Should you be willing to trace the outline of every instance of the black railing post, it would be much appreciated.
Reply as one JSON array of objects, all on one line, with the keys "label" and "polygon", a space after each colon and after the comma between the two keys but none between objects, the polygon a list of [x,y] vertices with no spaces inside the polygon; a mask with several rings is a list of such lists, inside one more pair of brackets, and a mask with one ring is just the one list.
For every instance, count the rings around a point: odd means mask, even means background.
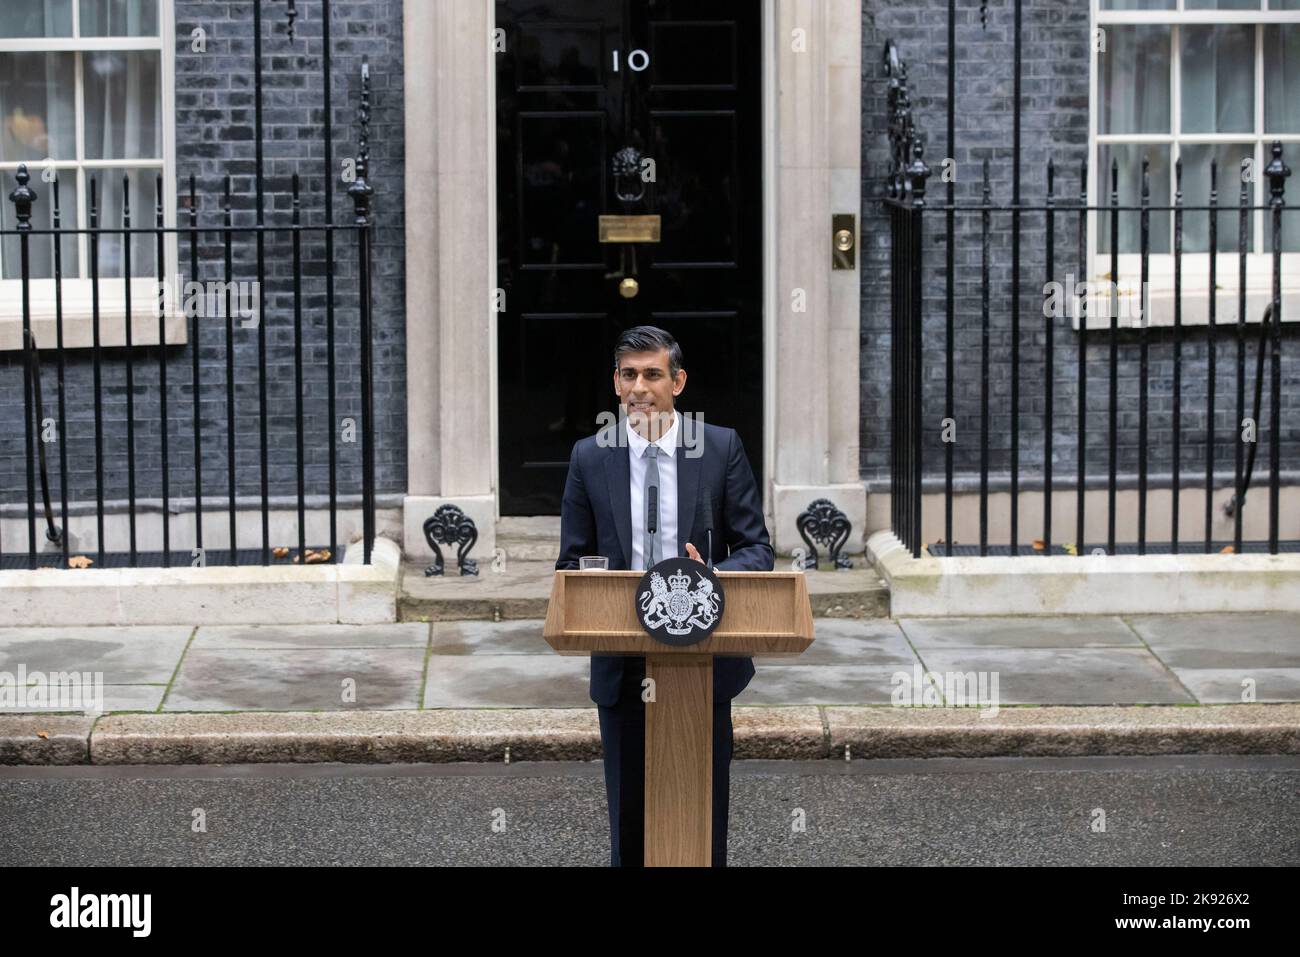
[{"label": "black railing post", "polygon": [[[1241,553],[1243,532],[1242,515],[1245,495],[1244,478],[1246,399],[1245,388],[1246,366],[1245,328],[1247,319],[1247,266],[1249,215],[1250,198],[1249,194],[1250,182],[1247,176],[1245,161],[1243,161],[1240,176],[1238,250],[1239,258],[1239,297],[1236,330],[1237,364],[1237,413],[1235,430],[1235,496],[1233,504],[1233,548],[1235,553]],[[1254,430],[1257,438],[1258,423],[1254,423]]]},{"label": "black railing post", "polygon": [[23,349],[24,417],[25,453],[28,513],[29,569],[37,569],[35,459],[35,436],[33,418],[33,395],[34,383],[29,358],[33,343],[31,327],[30,276],[29,248],[32,207],[38,199],[36,192],[28,185],[31,177],[25,164],[21,164],[16,173],[17,186],[9,195],[10,201],[14,203],[17,228],[19,235]]},{"label": "black railing post", "polygon": [[1116,549],[1118,394],[1118,371],[1119,271],[1118,267],[1119,225],[1118,159],[1113,157],[1111,168],[1110,222],[1111,254],[1110,287],[1109,364],[1109,453],[1107,555],[1115,555]]},{"label": "black railing post", "polygon": [[265,207],[262,52],[261,0],[253,0],[254,66],[255,99],[254,126],[256,181],[256,212],[257,300],[259,313],[257,317],[260,475],[262,551],[261,560],[263,565],[270,565],[269,504],[269,455],[265,301]]},{"label": "black railing post", "polygon": [[[1054,323],[1056,318],[1050,309],[1044,309],[1044,417],[1043,421],[1044,457],[1043,541],[1045,554],[1051,555],[1052,535],[1053,441],[1054,362]],[[1047,169],[1047,186],[1045,220],[1046,241],[1045,264],[1046,277],[1045,289],[1052,283],[1055,267],[1055,240],[1054,185],[1055,169],[1053,161],[1049,158]]]},{"label": "black railing post", "polygon": [[1171,526],[1171,552],[1176,555],[1179,551],[1179,539],[1181,480],[1182,326],[1183,194],[1182,189],[1182,161],[1180,156],[1175,167],[1174,256],[1174,286],[1173,373],[1172,395],[1173,409],[1172,429]]},{"label": "black railing post", "polygon": [[125,328],[125,365],[126,383],[128,516],[129,534],[129,565],[134,568],[137,564],[138,552],[136,513],[134,417],[134,370],[133,325],[131,286],[132,273],[131,254],[131,220],[129,175],[123,175],[122,235]]},{"label": "black railing post", "polygon": [[[1282,378],[1281,360],[1282,334],[1281,256],[1282,250],[1282,214],[1285,203],[1285,181],[1291,174],[1291,169],[1283,162],[1281,142],[1275,140],[1271,147],[1272,159],[1264,171],[1269,180],[1272,221],[1272,328],[1271,397],[1270,428],[1270,492],[1268,545],[1270,554],[1278,554],[1279,541],[1280,465],[1281,404]],[[1264,348],[1265,338],[1261,337],[1260,350]]]},{"label": "black railing post", "polygon": [[92,303],[92,362],[94,397],[94,423],[96,490],[97,555],[99,568],[105,566],[104,466],[101,324],[99,286],[99,246],[100,236],[98,212],[98,180],[91,176],[89,186],[89,250]]},{"label": "black railing post", "polygon": [[164,233],[165,228],[163,186],[162,175],[156,176],[156,264],[159,286],[158,340],[160,419],[160,455],[162,504],[161,508],[163,567],[168,569],[171,565],[169,507],[170,487],[169,478],[168,405],[166,339],[166,275]]},{"label": "black railing post", "polygon": [[1207,387],[1204,535],[1203,554],[1211,554],[1213,541],[1213,509],[1216,430],[1217,346],[1217,219],[1218,215],[1217,160],[1212,160],[1210,166],[1209,222],[1208,238],[1210,254],[1208,287],[1209,291],[1207,329]]},{"label": "black railing post", "polygon": [[1138,555],[1146,555],[1148,470],[1149,394],[1149,326],[1148,305],[1146,292],[1149,282],[1150,226],[1150,166],[1148,157],[1144,154],[1142,162],[1141,204],[1140,219],[1140,281],[1138,293],[1138,307],[1140,311],[1139,338],[1139,429],[1138,444],[1139,466],[1138,489]]},{"label": "black railing post", "polygon": [[926,183],[931,173],[923,158],[924,145],[918,140],[914,147],[914,158],[908,170],[913,198],[910,215],[912,220],[911,239],[911,299],[913,315],[909,317],[909,336],[911,341],[912,413],[912,441],[911,482],[913,490],[911,522],[913,531],[912,554],[919,559],[923,543],[922,512],[923,487],[922,482],[923,415],[922,408],[923,376],[923,271],[924,267],[923,244],[923,217],[925,206]]},{"label": "black railing post", "polygon": [[1088,205],[1088,164],[1086,159],[1081,164],[1080,173],[1079,217],[1077,227],[1077,254],[1079,274],[1084,285],[1078,291],[1077,373],[1078,377],[1077,410],[1076,517],[1076,554],[1085,555],[1086,512],[1087,432],[1087,355],[1088,303],[1095,298],[1088,275],[1087,225]]},{"label": "black railing post", "polygon": [[1011,373],[1010,498],[1010,554],[1019,556],[1020,418],[1021,261],[1021,123],[1022,91],[1022,0],[1015,0],[1013,35],[1013,159],[1012,176],[1011,333],[1010,356]]},{"label": "black railing post", "polygon": [[991,191],[989,162],[987,156],[983,161],[982,174],[981,249],[981,340],[980,461],[979,524],[979,555],[986,556],[988,552],[989,435],[990,427],[990,319]]},{"label": "black railing post", "polygon": [[[955,427],[955,400],[954,396],[955,362],[955,175],[947,178],[947,209],[945,213],[946,244],[945,249],[945,417],[949,427]],[[955,162],[956,154],[955,112],[956,90],[956,0],[949,0],[947,40],[947,131],[948,157]],[[954,473],[955,435],[953,440],[944,442],[945,465],[944,508],[944,538],[948,556],[953,554]]]},{"label": "black railing post", "polygon": [[59,436],[61,519],[62,523],[61,542],[62,567],[67,568],[69,557],[69,513],[66,362],[64,337],[63,306],[62,226],[59,182],[57,173],[51,184],[53,200],[52,210],[54,275],[55,281],[56,323],[56,344],[58,356]]},{"label": "black railing post", "polygon": [[[202,388],[200,368],[200,352],[201,348],[199,315],[207,309],[199,310],[197,300],[189,310],[193,314],[189,317],[191,334],[192,416],[194,440],[195,546],[202,557],[204,544],[202,522],[203,508],[201,404]],[[191,288],[196,296],[202,295],[199,275],[198,252],[198,206],[195,174],[189,176],[190,272]],[[182,302],[187,300],[182,291]]]},{"label": "black railing post", "polygon": [[332,114],[331,0],[322,0],[322,45],[324,146],[323,157],[323,182],[325,209],[326,315],[328,462],[329,529],[330,562],[340,561],[337,539],[337,442],[338,431],[336,385],[336,339],[334,271],[331,267],[334,260],[334,186]]},{"label": "black railing post", "polygon": [[361,386],[363,461],[363,562],[370,564],[375,530],[374,503],[375,488],[374,459],[370,251],[372,185],[368,182],[369,166],[370,76],[368,63],[363,57],[360,102],[358,111],[359,145],[356,163],[356,179],[347,190],[354,203],[358,240],[360,315]]}]

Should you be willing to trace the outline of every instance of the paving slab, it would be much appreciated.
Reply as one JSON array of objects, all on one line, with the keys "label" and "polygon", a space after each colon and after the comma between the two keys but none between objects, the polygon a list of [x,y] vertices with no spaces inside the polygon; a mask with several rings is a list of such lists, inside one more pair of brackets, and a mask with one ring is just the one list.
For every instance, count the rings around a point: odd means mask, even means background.
[{"label": "paving slab", "polygon": [[554,654],[543,637],[544,620],[531,620],[493,622],[475,621],[436,622],[432,624],[432,650],[434,655],[500,655],[505,654],[550,655]]},{"label": "paving slab", "polygon": [[[157,710],[166,691],[166,684],[152,685],[106,685],[102,686],[103,702],[99,712],[152,712]],[[29,705],[0,708],[0,714],[56,713],[83,710],[70,707],[65,703],[57,702],[48,706],[34,707]],[[91,688],[82,693],[93,693]],[[90,713],[89,709],[85,709],[85,713]]]},{"label": "paving slab", "polygon": [[771,706],[788,705],[876,705],[889,704],[894,686],[893,677],[899,670],[911,674],[913,659],[904,665],[756,665],[757,672],[750,684],[733,702],[737,705]]},{"label": "paving slab", "polygon": [[102,672],[105,685],[168,683],[194,629],[190,626],[122,626],[117,627],[0,628],[0,671],[16,673],[20,664],[28,671]]},{"label": "paving slab", "polygon": [[[236,711],[377,710],[418,709],[425,653],[423,648],[324,649],[296,650],[191,649],[164,704],[164,711]],[[355,681],[355,702],[343,702],[344,679]]]},{"label": "paving slab", "polygon": [[1284,613],[1261,613],[1257,614],[1142,616],[1127,619],[1136,632],[1170,668],[1300,668],[1300,615]]},{"label": "paving slab", "polygon": [[259,625],[203,626],[198,629],[191,650],[239,649],[250,650],[256,649],[377,648],[425,648],[429,639],[429,624],[414,622],[376,625],[319,624],[313,625]]},{"label": "paving slab", "polygon": [[917,659],[898,624],[885,620],[872,619],[864,620],[820,618],[814,620],[814,644],[798,658],[779,658],[755,657],[755,665],[770,663],[784,665],[870,665],[876,666],[903,665],[910,667]]},{"label": "paving slab", "polygon": [[1256,668],[1200,669],[1176,668],[1172,669],[1180,680],[1202,704],[1243,704],[1244,682],[1248,679],[1252,684],[1253,701],[1261,703],[1300,702],[1300,668]]},{"label": "paving slab", "polygon": [[590,667],[589,658],[572,656],[503,654],[499,655],[430,655],[423,707],[428,708],[595,708],[588,694]]},{"label": "paving slab", "polygon": [[989,672],[998,674],[997,702],[1002,705],[1031,704],[1085,705],[1160,704],[1195,703],[1194,699],[1154,655],[1144,649],[1116,648],[1009,649],[1001,648],[970,648],[922,651],[921,655],[927,670],[939,673]]},{"label": "paving slab", "polygon": [[900,620],[903,631],[919,651],[953,648],[1045,648],[1142,647],[1142,643],[1120,617],[1075,618],[1067,617],[1013,617],[1009,618],[963,618],[941,619],[905,618]]}]

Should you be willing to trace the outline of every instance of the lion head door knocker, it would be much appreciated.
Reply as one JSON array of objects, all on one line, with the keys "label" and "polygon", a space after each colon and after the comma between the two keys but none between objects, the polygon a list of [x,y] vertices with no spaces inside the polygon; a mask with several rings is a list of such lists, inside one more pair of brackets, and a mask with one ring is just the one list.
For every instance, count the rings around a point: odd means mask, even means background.
[{"label": "lion head door knocker", "polygon": [[[611,162],[615,196],[624,207],[626,213],[630,214],[632,207],[643,200],[645,195],[645,181],[642,175],[643,161],[642,153],[637,148],[629,146],[617,151]],[[626,243],[620,247],[620,268],[615,272],[608,274],[606,278],[620,278],[619,294],[626,299],[635,298],[640,292],[635,243]],[[630,246],[631,270],[627,269]]]},{"label": "lion head door knocker", "polygon": [[687,558],[670,558],[659,563],[645,573],[637,588],[637,615],[643,628],[654,640],[667,645],[681,647],[697,644],[709,638],[720,622],[725,605],[725,599],[721,582],[710,568],[703,564]]}]

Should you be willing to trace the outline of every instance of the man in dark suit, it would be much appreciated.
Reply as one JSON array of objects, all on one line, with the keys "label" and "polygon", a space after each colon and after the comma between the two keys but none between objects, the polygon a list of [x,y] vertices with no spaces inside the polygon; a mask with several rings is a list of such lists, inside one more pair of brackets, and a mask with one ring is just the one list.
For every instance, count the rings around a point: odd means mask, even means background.
[{"label": "man in dark suit", "polygon": [[[675,400],[684,390],[687,377],[679,344],[664,330],[644,325],[624,332],[614,351],[614,389],[620,401],[620,421],[577,443],[573,449],[562,503],[561,548],[556,570],[578,569],[581,556],[605,556],[612,570],[644,570],[671,556],[703,561],[712,528],[712,561],[718,570],[771,571],[775,558],[764,521],[761,495],[736,430],[702,423],[675,411]],[[591,656],[590,697],[598,705],[610,823],[612,866],[642,866],[644,838],[644,657]],[[714,662],[713,769],[713,866],[725,866],[732,731],[731,700],[743,690],[755,673],[751,658],[717,657]]]}]

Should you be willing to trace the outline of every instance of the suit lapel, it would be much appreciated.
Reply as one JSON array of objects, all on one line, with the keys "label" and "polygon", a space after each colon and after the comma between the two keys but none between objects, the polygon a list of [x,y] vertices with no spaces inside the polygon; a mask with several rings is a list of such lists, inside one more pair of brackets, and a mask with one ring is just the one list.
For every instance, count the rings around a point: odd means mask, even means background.
[{"label": "suit lapel", "polygon": [[[686,555],[686,545],[693,531],[693,521],[696,515],[702,461],[702,457],[690,457],[686,453],[690,447],[702,450],[696,443],[693,420],[678,412],[680,429],[674,454],[677,458],[677,507],[678,513],[677,528],[678,558]],[[687,428],[692,428],[691,438],[687,437]]]},{"label": "suit lapel", "polygon": [[606,444],[605,469],[608,492],[620,545],[623,550],[623,569],[632,569],[632,538],[630,502],[630,448],[625,440],[620,441],[617,435]]}]

